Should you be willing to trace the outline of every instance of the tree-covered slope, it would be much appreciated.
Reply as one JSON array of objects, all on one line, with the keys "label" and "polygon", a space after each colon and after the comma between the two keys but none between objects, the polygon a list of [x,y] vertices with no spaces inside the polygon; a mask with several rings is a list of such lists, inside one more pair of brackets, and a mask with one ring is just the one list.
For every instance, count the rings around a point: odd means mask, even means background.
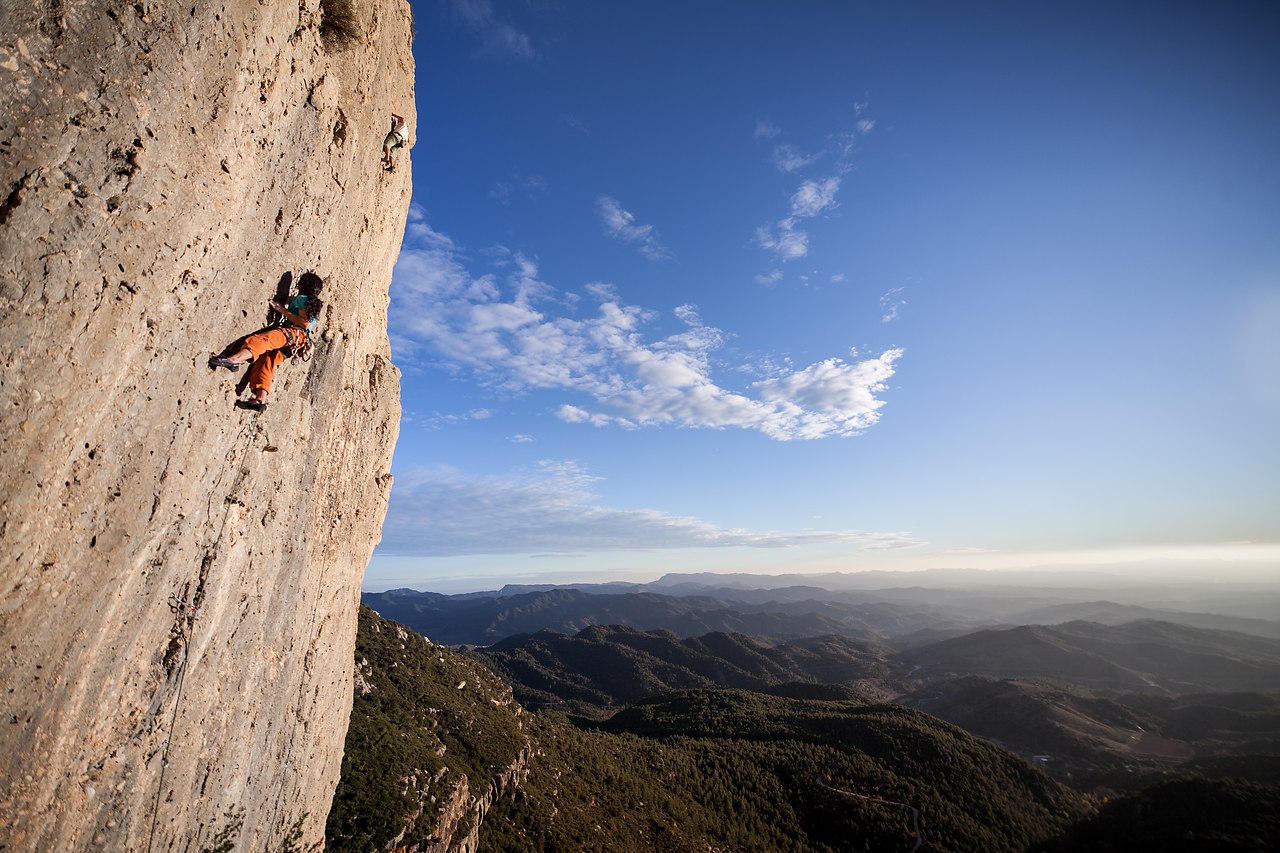
[{"label": "tree-covered slope", "polygon": [[532,708],[557,708],[599,717],[625,704],[666,690],[723,687],[761,689],[790,682],[841,684],[868,678],[882,684],[887,674],[885,651],[863,641],[835,636],[774,644],[740,634],[714,633],[684,640],[669,631],[644,631],[618,626],[592,626],[572,636],[548,631],[513,637],[478,652],[513,683],[518,700]]},{"label": "tree-covered slope", "polygon": [[470,798],[481,797],[522,767],[529,743],[520,706],[514,702],[510,687],[479,662],[435,644],[362,606],[356,645],[356,687],[340,781],[328,819],[326,850],[367,852],[382,849],[397,838],[406,850],[432,843],[448,846],[471,834],[480,815]]},{"label": "tree-covered slope", "polygon": [[1115,853],[1141,851],[1156,853],[1270,853],[1280,847],[1280,788],[1230,780],[1183,779],[1159,783],[1139,792],[1107,802],[1096,814],[1078,823],[1059,837],[1034,848],[1037,853]]},{"label": "tree-covered slope", "polygon": [[[1273,840],[1279,760],[1262,748],[1274,732],[1276,696],[1246,693],[1170,697],[1149,692],[1102,696],[1052,683],[972,677],[923,684],[918,704],[961,720],[986,740],[919,709],[870,702],[854,680],[825,684],[823,676],[886,666],[883,650],[840,637],[776,644],[724,633],[683,640],[669,633],[595,626],[574,637],[550,633],[513,639],[493,651],[514,654],[541,644],[555,653],[526,659],[555,690],[580,689],[594,718],[521,710],[505,680],[480,652],[459,652],[431,643],[365,608],[357,646],[357,688],[343,772],[329,824],[331,850],[512,851],[896,851],[1261,850],[1258,839]],[[1055,780],[999,744],[1030,752],[1038,744],[1101,762],[1088,770],[1100,786],[1087,794]],[[1198,739],[1181,745],[1198,753],[1193,761],[1136,761],[1124,753],[1126,737],[1134,755],[1173,730]],[[754,689],[669,689],[683,681],[723,685],[734,677]],[[658,689],[663,690],[625,704],[625,695]],[[1216,780],[1176,778],[1194,773]]]},{"label": "tree-covered slope", "polygon": [[737,690],[677,691],[633,705],[602,724],[578,730],[553,717],[543,717],[545,761],[534,766],[519,799],[496,808],[485,827],[483,850],[498,851],[557,849],[593,850],[890,851],[918,849],[937,851],[1016,851],[1049,838],[1087,812],[1082,799],[1016,757],[926,715],[899,707],[843,701],[798,700]]}]

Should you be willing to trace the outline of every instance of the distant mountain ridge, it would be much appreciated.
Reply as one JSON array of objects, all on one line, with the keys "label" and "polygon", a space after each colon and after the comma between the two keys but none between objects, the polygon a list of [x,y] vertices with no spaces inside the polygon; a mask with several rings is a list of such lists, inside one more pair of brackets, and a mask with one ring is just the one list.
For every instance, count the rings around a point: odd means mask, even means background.
[{"label": "distant mountain ridge", "polygon": [[1280,686],[1280,641],[1156,622],[1111,626],[1080,622],[1056,626],[1025,626],[1009,629],[987,629],[898,651],[877,643],[835,635],[773,642],[737,633],[717,632],[686,639],[668,631],[645,631],[623,626],[592,626],[572,635],[549,631],[513,636],[476,652],[511,680],[521,701],[535,708],[566,708],[593,716],[669,689],[740,688],[759,690],[786,683],[861,685],[864,695],[890,695],[962,676],[1039,680],[1112,693],[1149,693],[1160,696],[1229,691],[1267,691]]},{"label": "distant mountain ridge", "polygon": [[931,674],[976,674],[1007,678],[1026,677],[1051,678],[1093,688],[1142,691],[1153,690],[1175,694],[1199,691],[1273,690],[1280,686],[1280,642],[1233,632],[1204,630],[1164,622],[1140,621],[1114,627],[1078,621],[1056,626],[1024,626],[1008,629],[988,629],[908,650],[901,655],[901,660]]},{"label": "distant mountain ridge", "polygon": [[620,625],[649,630],[669,630],[686,637],[718,631],[749,633],[753,635],[786,638],[831,633],[870,636],[872,630],[826,614],[833,609],[820,603],[812,607],[731,605],[712,597],[679,597],[648,593],[593,594],[570,588],[508,595],[458,597],[402,590],[363,594],[363,603],[386,617],[403,623],[439,642],[454,645],[488,645],[517,634],[526,634],[548,629],[572,633],[594,625]]},{"label": "distant mountain ridge", "polygon": [[[1205,591],[1194,599],[1199,605],[1214,604],[1219,612],[1178,609],[1188,600],[1186,591],[1108,590],[1126,601],[1101,599],[1098,588],[1036,588],[1012,584],[985,572],[982,586],[959,587],[954,573],[869,573],[880,580],[860,578],[861,588],[849,588],[849,576],[839,576],[846,588],[832,589],[796,582],[766,587],[745,585],[753,576],[689,576],[716,583],[702,583],[671,575],[649,584],[510,585],[496,591],[451,595],[403,589],[363,593],[362,603],[439,641],[453,645],[489,645],[510,636],[548,629],[572,634],[594,624],[624,625],[644,630],[670,630],[686,638],[720,630],[783,640],[832,633],[906,646],[961,635],[982,628],[998,629],[1030,624],[1049,625],[1080,620],[1116,625],[1141,619],[1158,620],[1204,629],[1233,631],[1280,640],[1280,621],[1237,615],[1275,602],[1274,612],[1280,612],[1280,593],[1242,588],[1234,592]],[[940,579],[937,586],[892,586],[907,577]]]}]

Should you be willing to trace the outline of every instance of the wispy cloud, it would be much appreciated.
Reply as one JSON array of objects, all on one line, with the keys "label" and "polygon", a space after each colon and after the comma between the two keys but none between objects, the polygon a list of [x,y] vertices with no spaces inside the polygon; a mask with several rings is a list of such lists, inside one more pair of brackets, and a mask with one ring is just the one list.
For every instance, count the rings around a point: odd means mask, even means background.
[{"label": "wispy cloud", "polygon": [[515,176],[510,180],[497,182],[489,195],[503,205],[507,205],[511,203],[513,196],[518,195],[528,199],[535,198],[547,190],[547,181],[539,175]]},{"label": "wispy cloud", "polygon": [[891,289],[882,295],[879,300],[881,311],[881,323],[889,323],[898,317],[900,309],[906,305],[906,300],[902,295],[905,288],[900,286]]},{"label": "wispy cloud", "polygon": [[485,408],[476,408],[464,413],[443,414],[437,413],[427,417],[416,419],[426,424],[429,428],[436,429],[476,421],[486,420],[492,417],[492,411]]},{"label": "wispy cloud", "polygon": [[481,55],[527,61],[536,59],[537,53],[529,36],[510,23],[498,16],[489,0],[448,0],[450,11],[457,22],[479,39]]},{"label": "wispy cloud", "polygon": [[809,244],[809,237],[807,233],[797,228],[797,220],[790,217],[781,221],[775,226],[760,226],[756,232],[756,242],[763,248],[773,252],[780,261],[787,261],[802,258],[808,254]]},{"label": "wispy cloud", "polygon": [[791,198],[791,211],[793,217],[812,218],[835,206],[835,196],[839,189],[841,181],[839,177],[829,177],[824,179],[804,181]]},{"label": "wispy cloud", "polygon": [[676,516],[652,509],[615,509],[602,506],[594,486],[600,480],[573,461],[546,460],[531,470],[504,476],[473,476],[445,467],[398,474],[378,551],[383,556],[455,556],[502,553],[577,552],[739,547],[778,548],[837,543],[868,550],[905,548],[922,544],[908,534],[841,531],[758,532],[720,527],[694,517]]},{"label": "wispy cloud", "polygon": [[854,109],[855,115],[857,132],[861,135],[866,136],[872,132],[876,124],[875,120],[863,117],[870,104],[864,100],[855,103]]},{"label": "wispy cloud", "polygon": [[756,139],[770,139],[775,138],[781,134],[781,130],[766,119],[757,118],[754,134]]},{"label": "wispy cloud", "polygon": [[[825,170],[830,173],[821,177],[804,179],[790,197],[788,215],[774,223],[757,227],[754,242],[783,262],[806,258],[810,249],[810,236],[803,226],[803,221],[815,218],[838,207],[836,197],[841,187],[842,175],[851,170],[849,160],[855,150],[857,134],[866,135],[874,128],[874,121],[862,116],[868,104],[861,102],[854,105],[856,133],[847,130],[831,135],[818,153],[803,153],[789,143],[776,143],[771,151],[775,168],[786,174],[797,174],[820,162],[829,161]],[[756,140],[774,140],[782,135],[782,130],[773,125],[757,120]]]},{"label": "wispy cloud", "polygon": [[797,171],[811,165],[819,159],[816,155],[808,155],[799,153],[790,144],[783,144],[775,147],[773,153],[774,163],[779,170],[785,173],[789,173]]},{"label": "wispy cloud", "polygon": [[586,120],[573,114],[561,113],[561,119],[567,126],[576,131],[585,134],[590,134],[590,126]]},{"label": "wispy cloud", "polygon": [[812,219],[837,207],[836,196],[841,186],[841,179],[838,175],[803,181],[790,198],[790,214],[773,225],[757,227],[755,238],[760,247],[772,252],[782,262],[799,259],[809,255],[810,235],[801,227],[804,220]]},{"label": "wispy cloud", "polygon": [[693,305],[678,306],[673,313],[678,330],[663,337],[646,336],[645,329],[660,320],[656,312],[623,302],[613,286],[597,283],[585,288],[595,314],[579,317],[574,298],[541,280],[535,259],[502,250],[492,255],[495,271],[476,276],[468,271],[468,259],[454,242],[429,226],[420,207],[412,207],[408,235],[393,276],[390,332],[398,363],[411,370],[427,364],[453,372],[465,372],[479,384],[508,393],[551,390],[566,396],[551,406],[565,422],[632,428],[658,425],[753,429],[779,441],[855,435],[878,421],[883,392],[903,351],[893,348],[873,358],[832,358],[801,369],[790,369],[735,389],[722,386],[713,376],[714,357],[730,336],[703,321]]},{"label": "wispy cloud", "polygon": [[651,260],[670,260],[671,254],[659,241],[654,226],[637,224],[634,214],[624,209],[616,199],[603,194],[596,201],[597,212],[605,226],[607,234],[625,242],[637,244],[640,253]]},{"label": "wispy cloud", "polygon": [[784,262],[806,257],[809,253],[810,235],[801,227],[804,220],[812,219],[837,207],[836,196],[841,186],[841,178],[836,175],[815,180],[807,180],[801,183],[790,199],[790,215],[772,225],[758,226],[756,233],[756,242],[760,247],[772,252],[780,260]]}]

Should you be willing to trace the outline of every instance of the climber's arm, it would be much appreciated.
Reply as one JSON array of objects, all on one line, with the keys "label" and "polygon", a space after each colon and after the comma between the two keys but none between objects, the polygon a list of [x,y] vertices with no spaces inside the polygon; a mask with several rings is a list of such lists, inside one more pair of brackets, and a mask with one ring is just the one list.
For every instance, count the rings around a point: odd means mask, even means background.
[{"label": "climber's arm", "polygon": [[291,311],[285,306],[271,299],[268,303],[270,308],[283,316],[295,325],[305,329],[308,325],[309,321],[309,314],[304,309],[301,314],[296,314]]}]

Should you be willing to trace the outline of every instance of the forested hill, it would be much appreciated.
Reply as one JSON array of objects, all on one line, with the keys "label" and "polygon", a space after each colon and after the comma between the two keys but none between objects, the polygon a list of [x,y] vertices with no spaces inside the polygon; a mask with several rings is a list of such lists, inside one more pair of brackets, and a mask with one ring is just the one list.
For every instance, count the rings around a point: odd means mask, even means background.
[{"label": "forested hill", "polygon": [[[486,650],[452,651],[362,607],[356,664],[357,688],[340,787],[329,822],[328,850],[538,851],[547,850],[708,851],[975,851],[1175,850],[1258,851],[1277,849],[1280,799],[1280,695],[1275,692],[1188,692],[1177,695],[1150,683],[1140,691],[1092,691],[1059,678],[1007,678],[937,671],[868,642],[835,636],[777,643],[724,632],[683,639],[671,633],[594,625],[573,636],[547,632],[511,638]],[[1195,649],[1265,667],[1271,647],[1266,640],[1215,632],[1208,636],[1159,623],[1112,627],[1080,623],[1034,633],[1042,643],[1101,654],[1109,643],[1158,662]],[[987,632],[975,642],[993,655],[1020,631]],[[513,692],[575,711],[525,711]],[[1057,658],[1022,657],[1044,670]],[[890,705],[879,698],[907,687]]]},{"label": "forested hill", "polygon": [[760,690],[790,682],[863,685],[867,696],[881,694],[888,679],[888,650],[867,642],[834,635],[772,644],[745,635],[717,632],[685,639],[664,631],[644,631],[618,626],[592,626],[572,636],[549,631],[511,637],[480,652],[495,670],[512,680],[518,700],[533,709],[557,708],[598,717],[624,704],[672,689],[732,687]]},{"label": "forested hill", "polygon": [[912,850],[918,837],[930,851],[1015,851],[1054,837],[1089,812],[1084,799],[1015,757],[925,713],[848,699],[792,699],[745,691],[700,690],[671,693],[623,711],[607,723],[594,725],[556,714],[529,714],[511,701],[509,689],[476,658],[436,645],[362,607],[356,659],[357,685],[341,785],[330,816],[328,850],[386,849],[455,850],[476,842],[485,851],[553,850],[706,851]]},{"label": "forested hill", "polygon": [[1015,757],[926,715],[901,708],[857,702],[785,699],[746,691],[678,691],[636,705],[596,728],[547,728],[544,760],[534,764],[519,799],[493,810],[484,834],[486,850],[560,849],[825,851],[844,850],[908,851],[916,848],[937,851],[1018,851],[1055,836],[1088,811],[1083,799]]}]

